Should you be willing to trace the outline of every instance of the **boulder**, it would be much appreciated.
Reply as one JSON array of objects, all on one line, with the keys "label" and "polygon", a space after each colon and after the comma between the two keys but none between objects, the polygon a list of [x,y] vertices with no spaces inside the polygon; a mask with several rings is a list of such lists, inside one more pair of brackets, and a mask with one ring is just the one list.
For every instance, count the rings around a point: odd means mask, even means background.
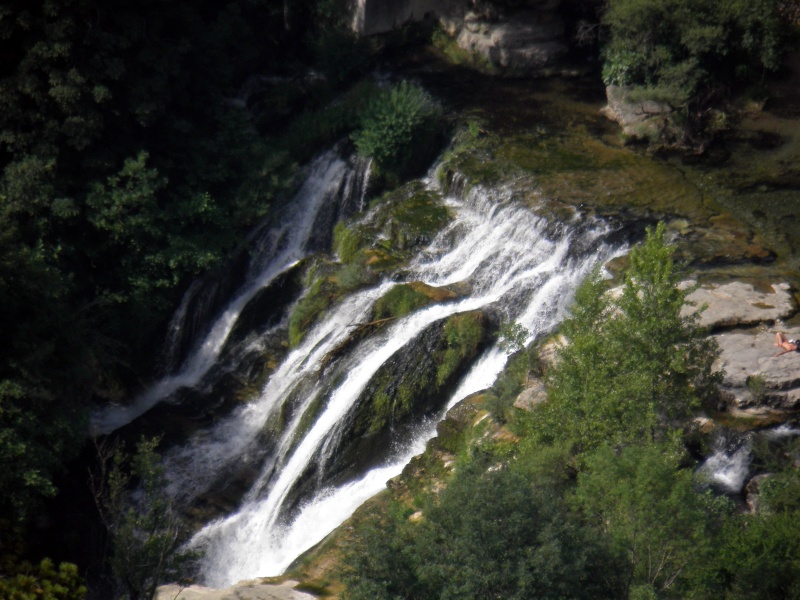
[{"label": "boulder", "polygon": [[299,582],[289,580],[279,584],[271,583],[262,583],[259,579],[241,582],[228,588],[222,589],[211,588],[195,585],[184,587],[176,584],[172,584],[159,587],[156,594],[156,600],[312,600],[316,597],[293,589]]},{"label": "boulder", "polygon": [[666,119],[673,111],[667,105],[652,101],[639,101],[630,99],[630,89],[622,86],[611,85],[606,87],[607,105],[601,111],[602,115],[618,123],[622,128],[625,135],[634,138],[648,138],[653,139],[657,138],[664,127]]},{"label": "boulder", "polygon": [[547,398],[546,389],[543,381],[536,379],[533,383],[519,394],[513,405],[514,407],[522,410],[531,411],[536,406],[544,402]]},{"label": "boulder", "polygon": [[754,477],[749,480],[744,489],[746,503],[751,514],[754,514],[758,512],[761,488],[762,484],[773,475],[767,473],[754,476]]},{"label": "boulder", "polygon": [[[774,346],[776,330],[755,329],[755,330],[722,333],[713,336],[719,344],[721,354],[713,368],[725,371],[724,378],[721,388],[722,397],[731,409],[755,415],[766,416],[773,412],[792,412],[800,409],[800,353],[792,352],[776,357],[780,349]],[[788,338],[800,338],[800,326],[783,330]]]},{"label": "boulder", "polygon": [[[684,308],[684,315],[705,304],[708,308],[701,314],[700,325],[712,329],[726,327],[751,325],[785,319],[795,313],[796,306],[788,283],[777,283],[757,290],[753,284],[739,281],[729,283],[704,285],[691,293],[686,299],[696,305]],[[685,285],[693,285],[694,281],[688,281]]]},{"label": "boulder", "polygon": [[553,66],[567,54],[567,46],[563,38],[565,29],[563,21],[560,16],[552,12],[537,10],[522,10],[510,16],[488,19],[478,13],[469,13],[457,41],[462,49],[480,55],[496,67],[522,73],[534,73]]}]

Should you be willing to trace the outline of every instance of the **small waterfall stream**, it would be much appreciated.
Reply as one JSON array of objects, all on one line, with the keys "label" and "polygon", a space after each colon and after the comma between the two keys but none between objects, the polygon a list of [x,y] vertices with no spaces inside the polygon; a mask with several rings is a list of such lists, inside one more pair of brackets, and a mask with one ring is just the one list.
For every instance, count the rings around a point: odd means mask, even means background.
[{"label": "small waterfall stream", "polygon": [[[174,494],[186,500],[204,492],[231,468],[244,462],[258,471],[237,512],[212,522],[198,532],[190,544],[204,551],[202,574],[205,584],[222,587],[243,579],[280,574],[302,552],[313,546],[351,514],[358,506],[385,486],[435,433],[435,419],[422,420],[404,436],[393,438],[394,446],[382,462],[357,476],[338,482],[327,467],[336,462],[336,450],[347,432],[358,398],[380,367],[405,350],[426,328],[455,314],[490,308],[529,329],[531,338],[549,330],[560,320],[576,286],[598,262],[604,262],[620,251],[605,241],[610,232],[602,222],[578,216],[572,224],[554,224],[511,201],[512,190],[473,190],[462,198],[452,197],[445,199],[456,218],[410,266],[404,279],[439,286],[460,283],[472,291],[458,300],[428,306],[393,322],[390,326],[357,343],[334,367],[321,367],[324,357],[348,338],[349,328],[365,321],[374,302],[398,283],[388,281],[350,295],[333,309],[288,356],[266,384],[259,398],[166,456]],[[445,404],[444,410],[466,396],[491,384],[506,362],[507,354],[494,344],[477,361]],[[264,434],[278,414],[288,422],[276,436]],[[322,406],[309,423],[306,413],[317,404]],[[311,478],[312,492],[297,493]]]},{"label": "small waterfall stream", "polygon": [[[160,402],[170,398],[180,388],[197,386],[217,361],[242,311],[257,293],[311,252],[319,249],[318,238],[328,239],[332,224],[341,212],[337,204],[356,203],[348,212],[361,209],[368,179],[369,163],[362,160],[351,169],[335,149],[321,155],[310,164],[305,181],[275,226],[268,229],[256,239],[250,250],[250,259],[245,280],[221,312],[215,316],[198,341],[194,343],[188,355],[179,367],[141,393],[133,402],[125,406],[110,406],[92,417],[90,428],[92,435],[105,435],[127,424]],[[201,292],[202,286],[195,283],[188,290],[169,327],[168,344],[177,345],[181,332],[192,317],[187,310]],[[167,349],[168,358],[175,355],[176,351]],[[320,230],[327,232],[320,237]]]}]

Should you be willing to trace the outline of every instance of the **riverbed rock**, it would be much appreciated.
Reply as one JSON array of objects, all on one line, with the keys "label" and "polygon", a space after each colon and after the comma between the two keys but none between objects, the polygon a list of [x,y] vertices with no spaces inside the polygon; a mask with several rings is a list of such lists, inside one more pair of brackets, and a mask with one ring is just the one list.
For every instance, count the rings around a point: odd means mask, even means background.
[{"label": "riverbed rock", "polygon": [[746,503],[751,514],[755,514],[758,512],[760,496],[763,484],[773,475],[768,473],[764,473],[752,477],[745,486],[744,490]]},{"label": "riverbed rock", "polygon": [[547,397],[545,385],[543,381],[539,379],[535,379],[528,387],[519,394],[513,405],[516,408],[527,411],[533,410],[536,406],[546,401]]},{"label": "riverbed rock", "polygon": [[[724,370],[725,374],[721,390],[721,395],[730,413],[754,416],[768,417],[781,413],[792,413],[800,410],[800,352],[791,352],[775,357],[780,350],[775,345],[776,329],[755,328],[748,330],[740,330],[714,335],[722,352],[715,364],[716,369]],[[783,330],[788,339],[800,338],[800,327],[791,327]]]},{"label": "riverbed rock", "polygon": [[653,101],[631,99],[631,89],[623,86],[610,85],[606,87],[607,106],[600,111],[602,115],[618,123],[622,128],[624,135],[636,139],[657,139],[665,126],[667,118],[672,111],[667,105]]},{"label": "riverbed rock", "polygon": [[[694,303],[694,306],[687,306],[683,311],[685,315],[703,305],[707,306],[706,310],[701,314],[700,325],[712,329],[727,327],[754,325],[760,323],[770,323],[790,317],[797,309],[789,284],[783,282],[765,285],[757,289],[754,284],[742,281],[734,281],[726,284],[706,284],[689,294],[687,300]],[[686,281],[684,286],[693,285],[694,281]]]},{"label": "riverbed rock", "polygon": [[264,583],[260,580],[247,580],[225,589],[210,588],[196,585],[185,587],[175,584],[166,585],[158,588],[155,600],[312,600],[316,597],[293,589],[299,582],[289,580],[279,584],[269,583]]}]

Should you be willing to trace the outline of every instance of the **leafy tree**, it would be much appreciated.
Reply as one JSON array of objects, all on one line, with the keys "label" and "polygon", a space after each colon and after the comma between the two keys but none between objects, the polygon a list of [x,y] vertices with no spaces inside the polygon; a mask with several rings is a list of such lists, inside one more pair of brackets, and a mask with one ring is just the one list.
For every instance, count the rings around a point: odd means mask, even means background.
[{"label": "leafy tree", "polygon": [[625,577],[631,598],[664,597],[686,598],[689,590],[697,593],[703,579],[693,573],[712,557],[715,547],[715,526],[720,525],[725,503],[714,500],[709,492],[701,493],[697,491],[691,470],[679,468],[679,456],[672,448],[658,445],[627,447],[617,454],[607,446],[586,457],[586,469],[578,475],[578,483],[574,493],[574,501],[589,521],[609,536],[615,548],[628,558],[628,569]]},{"label": "leafy tree", "polygon": [[[118,590],[118,597],[133,600],[154,598],[157,586],[166,581],[176,581],[184,578],[197,557],[196,553],[181,549],[182,523],[174,511],[171,500],[167,495],[165,474],[156,450],[158,439],[143,439],[137,445],[136,453],[129,458],[121,447],[110,453],[106,447],[99,447],[100,471],[93,476],[92,486],[99,511],[111,538],[111,568]],[[138,482],[138,494],[132,488],[134,482]]]},{"label": "leafy tree", "polygon": [[648,230],[646,242],[630,251],[630,262],[621,294],[617,298],[605,293],[605,284],[597,271],[578,290],[571,313],[561,329],[568,343],[558,349],[554,365],[547,374],[548,400],[537,412],[530,422],[536,438],[548,444],[558,439],[572,442],[578,451],[587,451],[606,443],[614,445],[630,443],[645,439],[654,440],[672,436],[675,429],[702,401],[713,397],[720,374],[713,372],[712,366],[718,351],[713,340],[707,339],[698,325],[700,309],[682,315],[689,290],[680,288],[681,273],[672,260],[673,248],[666,243],[664,225]]},{"label": "leafy tree", "polygon": [[709,566],[709,574],[723,585],[727,592],[726,598],[746,600],[753,599],[800,599],[800,551],[797,541],[800,531],[800,475],[792,465],[781,472],[773,474],[761,484],[756,514],[737,515],[726,523],[724,535],[715,559]]},{"label": "leafy tree", "polygon": [[682,115],[696,121],[710,104],[719,103],[735,84],[756,80],[767,70],[774,71],[779,67],[785,46],[784,25],[780,17],[778,0],[733,0],[725,2],[714,0],[611,0],[602,18],[608,34],[603,49],[603,78],[607,84],[631,86],[635,90],[632,99],[641,98],[655,100],[680,110]]},{"label": "leafy tree", "polygon": [[618,598],[621,590],[619,562],[592,532],[575,524],[564,514],[555,498],[544,491],[535,489],[522,475],[507,467],[488,471],[476,462],[466,467],[453,478],[437,500],[432,500],[418,524],[405,522],[394,524],[391,538],[378,529],[358,541],[365,544],[357,554],[360,558],[350,562],[349,598],[440,598],[444,599],[527,598]]},{"label": "leafy tree", "polygon": [[441,109],[428,93],[420,87],[404,80],[386,90],[371,100],[363,115],[360,128],[352,136],[358,151],[361,155],[373,158],[379,170],[400,177],[424,165],[436,149],[436,141],[439,131],[439,120],[441,116]]},{"label": "leafy tree", "polygon": [[6,600],[83,600],[87,594],[87,590],[78,574],[77,566],[69,563],[60,563],[57,568],[50,559],[43,559],[37,566],[26,562],[19,563],[8,557],[4,557],[0,562],[0,596]]}]

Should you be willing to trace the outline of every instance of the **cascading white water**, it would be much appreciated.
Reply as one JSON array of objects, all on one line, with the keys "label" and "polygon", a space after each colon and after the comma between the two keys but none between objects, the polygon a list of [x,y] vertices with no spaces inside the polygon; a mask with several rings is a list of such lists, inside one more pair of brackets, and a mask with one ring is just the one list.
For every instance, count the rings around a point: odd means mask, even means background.
[{"label": "cascading white water", "polygon": [[699,470],[700,474],[710,482],[720,487],[726,492],[735,494],[741,492],[749,475],[752,457],[748,442],[732,451],[725,447],[721,447],[704,461]]},{"label": "cascading white water", "polygon": [[[355,402],[380,367],[404,348],[428,326],[457,313],[493,307],[528,329],[532,338],[550,329],[562,317],[573,290],[595,264],[608,260],[616,251],[602,241],[608,232],[601,223],[579,223],[576,228],[558,227],[507,200],[510,191],[489,192],[474,189],[465,200],[448,199],[457,218],[410,267],[408,278],[439,286],[464,281],[472,293],[457,301],[430,306],[404,317],[361,343],[351,352],[345,378],[333,386],[322,371],[281,436],[270,456],[264,457],[261,473],[237,513],[205,526],[191,543],[204,550],[202,573],[207,584],[223,587],[245,578],[280,574],[298,554],[318,542],[403,468],[434,434],[434,425],[423,426],[395,452],[391,460],[338,489],[322,485],[311,498],[306,498],[287,520],[285,513],[287,498],[311,464],[330,461],[328,441],[340,435]],[[330,316],[310,332],[302,346],[292,352],[268,383],[258,401],[236,413],[216,429],[202,435],[169,458],[175,490],[208,485],[217,471],[245,454],[269,418],[316,367],[319,360],[346,337],[346,325],[355,325],[368,314],[370,305],[394,284],[385,282],[376,288],[355,294],[332,311]],[[508,355],[495,345],[478,361],[450,400],[449,405],[491,384],[505,363]],[[330,391],[325,406],[301,440],[294,440],[305,407],[310,406],[326,385]]]},{"label": "cascading white water", "polygon": [[[309,174],[281,221],[260,240],[254,249],[246,282],[217,317],[202,340],[198,343],[177,371],[159,380],[126,406],[111,405],[93,415],[90,424],[90,434],[105,435],[127,424],[176,392],[179,388],[196,386],[216,362],[241,312],[259,291],[268,285],[309,253],[308,244],[313,234],[318,215],[325,205],[342,192],[347,177],[355,177],[336,151],[332,150],[318,157],[309,167]],[[170,335],[175,336],[185,315],[187,302],[196,289],[194,285],[188,292],[172,323]]]}]

